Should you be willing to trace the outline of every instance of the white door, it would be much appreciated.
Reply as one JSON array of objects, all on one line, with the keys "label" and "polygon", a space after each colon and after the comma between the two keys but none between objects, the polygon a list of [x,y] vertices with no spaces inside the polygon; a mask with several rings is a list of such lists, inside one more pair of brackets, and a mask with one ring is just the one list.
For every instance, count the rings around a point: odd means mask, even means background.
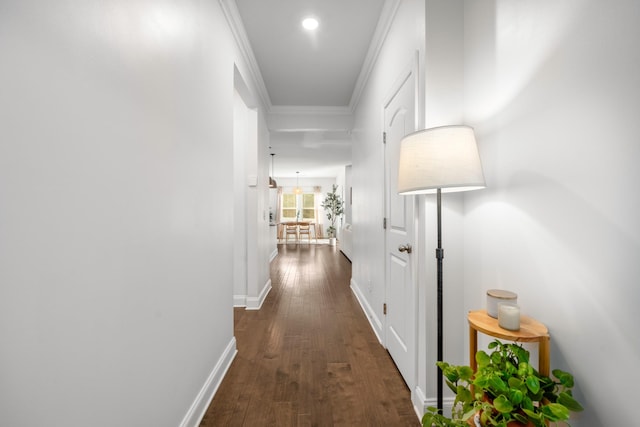
[{"label": "white door", "polygon": [[397,190],[397,178],[400,141],[407,134],[415,130],[416,116],[416,84],[415,67],[405,72],[397,81],[384,107],[385,153],[386,235],[385,250],[386,276],[386,287],[385,345],[410,389],[415,386],[417,313],[417,290],[415,285],[413,255],[407,251],[399,251],[400,246],[415,246],[415,204],[413,196],[399,196]]}]

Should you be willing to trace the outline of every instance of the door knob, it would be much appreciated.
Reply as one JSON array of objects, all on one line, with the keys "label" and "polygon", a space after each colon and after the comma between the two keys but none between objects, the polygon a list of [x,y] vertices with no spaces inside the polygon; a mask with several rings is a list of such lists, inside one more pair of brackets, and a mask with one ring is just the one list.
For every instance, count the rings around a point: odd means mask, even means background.
[{"label": "door knob", "polygon": [[407,244],[399,246],[398,249],[400,252],[404,252],[406,251],[409,255],[412,251],[412,247],[411,245],[407,243]]}]

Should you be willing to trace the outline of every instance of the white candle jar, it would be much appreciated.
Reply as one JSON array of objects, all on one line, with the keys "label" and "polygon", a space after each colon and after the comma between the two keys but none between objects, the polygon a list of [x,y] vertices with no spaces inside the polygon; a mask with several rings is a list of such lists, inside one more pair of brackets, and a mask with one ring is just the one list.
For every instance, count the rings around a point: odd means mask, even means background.
[{"label": "white candle jar", "polygon": [[498,303],[506,303],[517,304],[517,294],[510,291],[503,290],[497,289],[492,289],[487,291],[487,305],[486,309],[488,315],[494,318],[498,318]]},{"label": "white candle jar", "polygon": [[518,331],[520,328],[520,311],[519,306],[514,304],[508,303],[500,303],[498,309],[498,322],[499,326],[505,329],[514,331]]}]

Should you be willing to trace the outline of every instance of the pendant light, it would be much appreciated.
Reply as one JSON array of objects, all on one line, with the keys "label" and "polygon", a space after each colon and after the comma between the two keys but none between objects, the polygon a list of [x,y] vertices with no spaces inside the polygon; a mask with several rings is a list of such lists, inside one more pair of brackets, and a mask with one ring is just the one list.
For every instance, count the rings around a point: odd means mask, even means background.
[{"label": "pendant light", "polygon": [[277,188],[277,183],[273,177],[274,173],[274,168],[273,163],[275,154],[273,153],[271,153],[271,173],[269,177],[269,188]]},{"label": "pendant light", "polygon": [[297,176],[296,181],[296,186],[294,189],[294,193],[297,194],[302,194],[302,190],[299,185],[299,171],[296,172]]}]

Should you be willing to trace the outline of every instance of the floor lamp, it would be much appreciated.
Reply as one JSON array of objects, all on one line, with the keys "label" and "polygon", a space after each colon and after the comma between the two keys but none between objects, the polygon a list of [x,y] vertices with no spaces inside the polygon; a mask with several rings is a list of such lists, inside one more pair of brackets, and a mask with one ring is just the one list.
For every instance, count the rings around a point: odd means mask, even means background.
[{"label": "floor lamp", "polygon": [[[484,188],[485,183],[473,129],[467,126],[458,125],[429,128],[409,134],[401,140],[398,175],[398,193],[404,195],[427,194],[437,193],[437,247],[436,251],[437,271],[437,360],[443,361],[443,258],[441,220],[441,193],[466,191]],[[437,408],[442,414],[443,406],[443,375],[441,370],[437,367]]]}]

